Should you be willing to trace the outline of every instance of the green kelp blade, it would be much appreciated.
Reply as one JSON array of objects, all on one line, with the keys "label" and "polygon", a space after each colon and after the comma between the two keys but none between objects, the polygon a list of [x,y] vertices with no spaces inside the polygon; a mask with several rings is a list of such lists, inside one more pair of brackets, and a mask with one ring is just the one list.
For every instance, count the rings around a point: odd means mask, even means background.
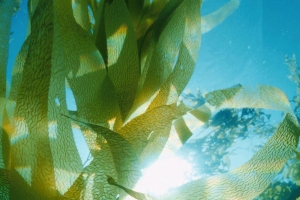
[{"label": "green kelp blade", "polygon": [[[106,176],[109,175],[117,179],[118,177],[113,158],[109,145],[107,143],[103,143],[103,138],[99,135],[88,129],[82,126],[82,133],[89,147],[92,156],[85,161],[87,163],[92,159],[90,163],[83,169],[83,171],[77,179],[69,189],[64,195],[64,199],[115,199],[118,193],[118,189],[109,185],[106,180]],[[73,127],[77,126],[78,127],[75,123]],[[78,196],[81,198],[74,198]]]},{"label": "green kelp blade", "polygon": [[87,184],[87,182],[86,180],[88,175],[84,172],[82,172],[77,178],[74,182],[72,186],[70,187],[66,193],[64,193],[63,197],[59,198],[61,200],[65,199],[66,200],[76,200],[81,199],[82,193]]},{"label": "green kelp blade", "polygon": [[[144,37],[146,33],[157,19],[162,10],[169,0],[144,0],[143,2],[142,15],[138,24],[138,25],[135,30],[136,31],[136,35],[138,40]],[[128,0],[131,1],[135,1],[133,0]]]},{"label": "green kelp blade", "polygon": [[240,0],[230,0],[229,2],[217,10],[209,14],[202,17],[201,19],[202,23],[201,26],[201,30],[202,34],[203,34],[209,31],[221,23],[229,16],[238,8],[240,4]]},{"label": "green kelp blade", "polygon": [[78,124],[82,126],[82,125],[86,126],[105,138],[110,148],[118,175],[118,181],[123,185],[127,187],[132,188],[137,181],[141,177],[140,166],[136,154],[131,146],[122,136],[115,132],[107,128],[97,125],[79,121],[75,120]]},{"label": "green kelp blade", "polygon": [[0,158],[0,167],[1,171],[0,184],[0,199],[9,199],[10,187],[10,165],[10,140],[9,138],[13,132],[14,110],[15,110],[17,94],[18,94],[18,90],[22,80],[23,69],[26,57],[27,57],[29,44],[30,39],[27,38],[22,47],[17,57],[13,68],[12,75],[12,85],[10,89],[6,87],[6,92],[9,92],[9,96],[8,99],[4,98],[1,98],[0,107],[4,106],[1,109],[1,122],[0,139],[1,143]]},{"label": "green kelp blade", "polygon": [[93,159],[89,165],[85,167],[83,171],[74,183],[70,188],[64,195],[62,199],[68,200],[71,199],[77,200],[80,199],[115,199],[118,193],[118,188],[112,187],[107,183],[106,178],[107,174],[117,179],[117,173],[115,169],[113,160],[112,155],[110,152],[110,148],[107,144],[105,145],[101,145],[101,150],[93,153]]},{"label": "green kelp blade", "polygon": [[191,77],[193,73],[194,69],[196,63],[201,42],[201,19],[200,17],[201,1],[196,1],[188,0],[183,2],[181,6],[185,6],[188,12],[186,12],[183,38],[181,43],[177,60],[174,69],[169,76],[166,81],[162,86],[159,92],[153,101],[150,105],[148,109],[162,105],[167,104],[171,104],[177,102],[179,96],[187,84]]},{"label": "green kelp blade", "polygon": [[104,15],[105,26],[108,58],[107,67],[108,74],[114,86],[119,104],[121,112],[123,119],[126,117],[134,101],[136,94],[140,73],[139,62],[136,38],[129,12],[124,0],[114,0],[110,5],[108,2],[105,6]]},{"label": "green kelp blade", "polygon": [[104,126],[108,127],[108,121],[115,119],[116,122],[121,122],[121,116],[115,90],[111,80],[108,76],[103,58],[95,45],[90,35],[77,24],[74,19],[70,1],[55,1],[55,16],[56,21],[55,26],[57,43],[55,43],[58,50],[56,53],[56,64],[64,67],[67,81],[73,93],[75,98],[78,115],[88,121],[99,124],[107,124]]},{"label": "green kelp blade", "polygon": [[91,32],[91,28],[92,28],[89,14],[88,5],[88,1],[90,0],[79,0],[81,1],[76,1],[72,2],[72,4],[73,14],[76,21],[85,31],[90,32]]},{"label": "green kelp blade", "polygon": [[10,179],[11,179],[10,175],[9,170],[4,168],[0,168],[0,198],[5,200],[8,199],[9,199],[10,195],[9,196],[10,190]]},{"label": "green kelp blade", "polygon": [[[66,78],[74,95],[78,115],[90,122],[100,124],[107,127],[110,127],[109,121],[114,121],[113,127],[117,124],[122,123],[119,107],[115,90],[111,80],[108,76],[104,60],[89,34],[80,27],[74,20],[71,5],[71,1],[59,1],[55,1],[56,19],[57,49],[59,49],[57,56],[57,62],[66,69]],[[89,167],[84,169],[88,176],[86,185],[76,182],[73,188],[80,187],[82,198],[91,199],[113,199],[118,194],[116,190],[112,188],[104,181],[103,176],[109,174],[116,177],[116,172],[110,148],[105,148],[108,144],[103,144],[104,140],[102,136],[98,136],[93,132],[82,131],[94,160],[90,163]]]},{"label": "green kelp blade", "polygon": [[172,123],[167,126],[162,130],[158,132],[152,132],[148,140],[148,145],[144,150],[140,158],[140,162],[142,163],[144,167],[152,163],[160,156],[160,158],[167,157],[177,151],[192,135],[195,130],[200,127],[206,124],[210,118],[211,114],[210,109],[206,105],[202,105],[196,109],[191,109],[187,108],[187,112],[181,116],[173,120]]},{"label": "green kelp blade", "polygon": [[93,38],[95,45],[98,49],[104,61],[104,62],[106,66],[108,61],[107,42],[106,38],[105,21],[105,7],[107,3],[107,1],[106,0],[104,1],[100,1],[99,5],[96,12],[94,13],[95,21],[95,25],[93,31]]},{"label": "green kelp blade", "polygon": [[[172,126],[172,131],[175,131],[173,137],[168,140],[169,143],[172,147],[173,145],[172,149],[176,148],[177,149],[182,145],[192,136],[193,132],[194,131],[201,126],[208,122],[208,121],[211,117],[211,111],[206,105],[202,105],[195,109],[190,109],[187,113],[180,117],[174,120]],[[177,144],[180,139],[181,144]]]},{"label": "green kelp blade", "polygon": [[232,171],[227,173],[193,181],[173,190],[169,193],[160,198],[166,200],[181,199],[204,199],[252,199],[265,190],[273,179],[280,171],[287,161],[293,154],[293,152],[297,145],[300,131],[298,126],[295,122],[294,116],[290,114],[286,114],[285,118],[275,133],[268,141],[263,148],[254,155],[250,160],[240,167]]},{"label": "green kelp blade", "polygon": [[170,134],[172,123],[168,124],[166,124],[166,126],[162,129],[158,131],[153,131],[149,137],[148,136],[147,144],[139,158],[139,162],[141,163],[141,167],[143,168],[147,168],[157,160],[165,148],[168,141],[170,137]]},{"label": "green kelp blade", "polygon": [[[85,163],[87,163],[92,159],[90,163],[83,170],[83,172],[70,188],[64,196],[66,198],[71,197],[73,193],[77,194],[80,193],[80,196],[85,199],[102,199],[100,198],[109,199],[114,199],[118,193],[117,188],[109,186],[106,180],[106,175],[109,175],[117,179],[118,176],[112,154],[109,146],[106,141],[102,136],[87,128],[83,126],[78,126],[77,124],[73,124],[73,129],[81,129],[82,134],[84,137],[90,151],[91,158],[86,160]],[[71,118],[78,119],[77,112],[70,112],[69,116],[71,116]]]},{"label": "green kelp blade", "polygon": [[145,103],[149,103],[149,99],[156,95],[159,90],[163,84],[167,79],[172,71],[175,65],[179,51],[180,46],[183,38],[185,23],[186,7],[182,3],[178,5],[173,2],[171,6],[166,5],[171,9],[164,9],[161,14],[162,16],[166,11],[170,16],[166,15],[167,19],[161,19],[161,21],[157,21],[157,23],[154,27],[153,33],[146,62],[144,68],[143,66],[141,77],[139,81],[138,93],[133,106],[131,112],[133,112]]},{"label": "green kelp blade", "polygon": [[183,118],[181,118],[179,119],[174,122],[174,126],[176,130],[176,131],[178,134],[178,136],[182,144],[183,144],[191,137],[193,133],[192,132],[186,124],[186,123]]},{"label": "green kelp blade", "polygon": [[[11,150],[10,146],[10,142],[8,132],[10,131],[11,125],[9,121],[7,112],[5,108],[3,110],[2,117],[3,117],[1,126],[0,127],[0,135],[1,133],[0,142],[0,149],[1,147],[0,154],[1,152],[0,157],[1,158],[0,163],[0,199],[9,199],[10,195],[10,183],[11,179],[10,172],[10,161],[11,157],[10,150]],[[6,102],[4,101],[0,102],[1,103],[3,103],[6,107]]]},{"label": "green kelp blade", "polygon": [[[118,131],[129,143],[133,148],[140,160],[143,152],[148,145],[151,145],[155,152],[158,148],[161,151],[168,138],[169,132],[166,136],[165,131],[166,127],[170,126],[173,120],[178,118],[185,114],[189,109],[182,104],[181,103],[178,107],[176,104],[166,105],[152,109],[143,114],[140,115],[130,121],[126,124]],[[162,140],[159,144],[151,141]],[[147,158],[144,153],[144,158]]]},{"label": "green kelp blade", "polygon": [[29,36],[31,32],[31,26],[34,13],[37,7],[40,0],[28,0],[27,4],[28,18],[27,32],[27,36]]},{"label": "green kelp blade", "polygon": [[[32,23],[32,29],[28,49],[28,54],[25,61],[22,80],[19,87],[18,93],[15,97],[16,105],[16,109],[14,113],[14,128],[10,134],[11,142],[11,162],[12,170],[15,170],[16,176],[12,176],[10,190],[11,194],[22,194],[24,196],[34,195],[33,198],[48,198],[57,196],[53,162],[51,153],[50,140],[48,133],[47,113],[48,109],[48,94],[50,82],[52,49],[53,41],[53,7],[52,2],[40,1],[33,16]],[[21,177],[23,185],[19,181],[12,179],[17,176]],[[30,185],[31,190],[25,190]]]},{"label": "green kelp blade", "polygon": [[289,102],[286,96],[280,89],[270,86],[263,85],[251,86],[245,86],[237,85],[230,88],[219,90],[214,91],[207,94],[205,96],[206,101],[215,108],[219,110],[225,108],[263,108],[267,109],[278,110],[290,113],[293,113],[290,106]]},{"label": "green kelp blade", "polygon": [[125,0],[126,4],[127,4],[128,10],[130,14],[131,20],[135,31],[135,33],[140,23],[141,17],[142,16],[144,0]]}]

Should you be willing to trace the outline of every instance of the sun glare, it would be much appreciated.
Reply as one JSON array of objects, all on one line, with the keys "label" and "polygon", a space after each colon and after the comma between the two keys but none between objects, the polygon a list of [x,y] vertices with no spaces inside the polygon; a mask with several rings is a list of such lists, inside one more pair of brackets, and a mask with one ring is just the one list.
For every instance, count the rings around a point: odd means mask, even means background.
[{"label": "sun glare", "polygon": [[152,196],[158,196],[166,192],[171,188],[177,187],[189,181],[189,176],[192,172],[192,166],[186,161],[180,158],[174,156],[166,159],[161,159],[159,160],[149,167],[142,170],[143,176],[136,185],[135,188],[136,191],[142,191],[147,193]]}]

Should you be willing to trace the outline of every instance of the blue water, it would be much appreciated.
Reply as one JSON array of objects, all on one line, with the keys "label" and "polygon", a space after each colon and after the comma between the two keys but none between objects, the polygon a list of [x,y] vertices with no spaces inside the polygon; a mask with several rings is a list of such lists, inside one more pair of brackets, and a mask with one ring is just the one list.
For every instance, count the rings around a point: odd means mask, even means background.
[{"label": "blue water", "polygon": [[[283,90],[290,99],[295,93],[296,85],[287,78],[290,73],[287,67],[283,64],[285,55],[291,56],[294,53],[300,57],[300,17],[299,13],[300,7],[300,1],[296,0],[287,1],[281,0],[263,0],[242,0],[239,8],[221,24],[209,32],[203,35],[201,47],[196,69],[193,78],[190,83],[190,87],[197,87],[201,90],[208,91],[232,86],[238,84],[246,85],[253,84],[266,84],[275,86]],[[202,11],[203,15],[212,12],[228,1],[220,0],[206,0],[203,4]]]}]

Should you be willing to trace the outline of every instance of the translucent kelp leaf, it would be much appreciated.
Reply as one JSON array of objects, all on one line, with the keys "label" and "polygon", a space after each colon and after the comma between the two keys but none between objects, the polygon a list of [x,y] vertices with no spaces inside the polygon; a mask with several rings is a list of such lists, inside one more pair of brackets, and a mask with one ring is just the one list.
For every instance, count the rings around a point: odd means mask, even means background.
[{"label": "translucent kelp leaf", "polygon": [[172,71],[175,65],[183,37],[185,24],[186,6],[173,2],[163,10],[161,15],[166,16],[166,18],[162,19],[158,18],[162,21],[157,21],[155,26],[150,45],[146,63],[142,71],[141,78],[139,84],[139,92],[135,100],[133,111],[149,100],[150,98],[158,92],[160,88],[167,79]]},{"label": "translucent kelp leaf", "polygon": [[136,154],[129,143],[121,136],[117,133],[107,128],[92,124],[84,122],[80,122],[79,125],[84,125],[90,128],[98,134],[103,136],[106,139],[112,153],[115,165],[118,175],[118,181],[123,185],[130,188],[134,186],[134,185],[140,177],[141,175],[139,163]]},{"label": "translucent kelp leaf", "polygon": [[93,159],[89,165],[85,168],[81,174],[70,188],[69,191],[64,194],[64,199],[115,199],[118,193],[117,188],[112,187],[107,183],[106,178],[108,174],[114,178],[118,178],[117,172],[114,167],[114,162],[112,156],[110,152],[110,147],[106,144],[102,144],[99,150],[93,152]]},{"label": "translucent kelp leaf", "polygon": [[[149,145],[151,145],[153,150],[157,149],[161,150],[167,140],[168,135],[162,134],[161,136],[161,132],[164,132],[166,127],[170,126],[173,120],[180,117],[186,113],[189,109],[182,104],[177,107],[175,103],[171,105],[167,105],[155,108],[146,112],[146,113],[142,114],[135,118],[130,121],[119,130],[118,131],[129,143],[135,151],[138,157],[140,157],[145,148]],[[151,140],[160,140],[165,141],[162,143],[151,143]]]},{"label": "translucent kelp leaf", "polygon": [[140,23],[141,17],[143,12],[143,8],[144,0],[128,0],[124,1],[126,2],[128,9],[128,10],[130,14],[132,23],[135,30],[137,30],[138,27]]},{"label": "translucent kelp leaf", "polygon": [[[6,73],[8,57],[8,48],[10,40],[10,30],[11,22],[14,12],[14,7],[21,3],[18,1],[12,1],[7,0],[0,2],[0,16],[1,20],[0,27],[1,31],[0,38],[0,42],[1,46],[0,51],[0,199],[10,199],[10,178],[11,180],[9,169],[10,171],[10,144],[8,132],[9,132],[11,128],[10,123],[8,117],[12,117],[14,107],[12,106],[13,102],[7,99],[7,94],[9,90],[6,77]],[[25,59],[22,60],[25,62]],[[12,118],[9,119],[12,120]]]},{"label": "translucent kelp leaf", "polygon": [[139,158],[139,162],[141,163],[143,169],[149,166],[155,162],[159,157],[164,149],[169,138],[170,137],[171,123],[170,124],[166,124],[164,128],[158,131],[153,131],[150,136],[149,136],[147,141],[147,145],[143,151]]},{"label": "translucent kelp leaf", "polygon": [[4,200],[8,200],[9,199],[10,187],[9,189],[10,181],[9,183],[10,177],[9,170],[3,169],[5,168],[0,168],[0,198]]},{"label": "translucent kelp leaf", "polygon": [[209,31],[221,23],[238,8],[240,4],[240,0],[230,0],[229,2],[217,10],[201,18],[202,23],[201,26],[201,30],[202,34],[203,34]]},{"label": "translucent kelp leaf", "polygon": [[12,88],[12,92],[9,98],[12,101],[16,101],[16,108],[14,114],[14,127],[10,132],[12,148],[11,152],[12,158],[12,167],[15,171],[14,178],[22,177],[22,181],[12,179],[11,188],[11,193],[36,198],[49,198],[58,197],[60,193],[65,193],[81,172],[82,168],[81,161],[74,140],[70,123],[61,117],[60,113],[66,113],[67,109],[65,99],[65,72],[57,57],[57,38],[54,32],[53,8],[52,1],[39,1],[31,20],[31,34],[27,39],[23,47],[19,56],[20,62],[14,70],[14,74]]},{"label": "translucent kelp leaf", "polygon": [[185,143],[192,135],[192,133],[186,124],[183,118],[181,118],[179,119],[174,122],[174,126],[182,143]]},{"label": "translucent kelp leaf", "polygon": [[27,36],[29,36],[31,32],[31,28],[32,20],[34,13],[37,7],[40,0],[28,0],[27,6],[28,12],[28,19],[27,32]]},{"label": "translucent kelp leaf", "polygon": [[[156,20],[164,7],[168,2],[170,0],[144,0],[143,5],[142,13],[142,17],[141,17],[137,28],[136,29],[136,33],[137,39],[141,39],[149,29],[151,26]],[[135,0],[130,0],[133,1]]]},{"label": "translucent kelp leaf", "polygon": [[183,37],[180,47],[177,60],[174,69],[165,82],[162,86],[158,94],[149,107],[149,109],[162,105],[167,104],[171,104],[177,102],[179,96],[185,87],[192,76],[198,55],[199,50],[201,41],[201,32],[200,28],[201,22],[200,15],[199,11],[201,7],[201,1],[184,1],[181,6],[184,6],[188,12],[186,12],[185,21],[185,25]]},{"label": "translucent kelp leaf", "polygon": [[11,89],[9,93],[9,100],[14,101],[16,100],[16,97],[18,93],[19,87],[22,81],[23,73],[23,71],[25,63],[28,53],[29,44],[31,40],[32,35],[29,35],[23,44],[14,64],[12,72],[12,84]]},{"label": "translucent kelp leaf", "polygon": [[[145,67],[145,63],[147,58],[152,56],[153,50],[156,44],[161,33],[164,29],[169,20],[169,18],[176,9],[183,1],[181,0],[167,1],[169,0],[158,0],[160,1],[154,0],[156,1],[144,1],[144,7],[143,16],[139,25],[139,29],[137,31],[137,35],[139,50],[141,66],[141,70],[143,73],[144,68],[148,69],[148,66]],[[141,82],[141,87],[144,82],[144,77]],[[154,43],[153,41],[154,38]]]},{"label": "translucent kelp leaf", "polygon": [[82,28],[88,32],[92,31],[91,30],[91,25],[88,8],[88,0],[73,0],[72,6],[73,10],[73,14],[76,21]]},{"label": "translucent kelp leaf", "polygon": [[[75,98],[78,115],[91,122],[108,126],[108,121],[114,118],[121,118],[115,90],[110,79],[107,75],[106,68],[102,57],[88,34],[77,24],[72,16],[71,2],[63,1],[56,1],[55,6],[57,23],[56,24],[58,30],[56,37],[57,41],[56,46],[58,51],[56,52],[57,58],[56,63],[64,66],[66,70],[67,79]],[[72,41],[78,41],[75,43]]]},{"label": "translucent kelp leaf", "polygon": [[203,122],[207,122],[211,117],[211,111],[206,105],[202,105],[198,107],[199,108],[194,109],[189,112],[191,114],[199,120]]},{"label": "translucent kelp leaf", "polygon": [[[179,139],[181,142],[181,144],[184,144],[192,135],[196,128],[203,125],[204,124],[210,119],[211,115],[211,111],[206,105],[202,105],[195,109],[193,109],[187,112],[187,114],[177,119],[173,122],[173,125],[175,129],[176,134],[177,134]],[[170,141],[168,142],[174,142],[172,141],[168,140]]]},{"label": "translucent kelp leaf", "polygon": [[[10,144],[9,137],[7,133],[9,127],[7,127],[8,125],[8,118],[7,113],[5,109],[4,108],[2,113],[0,113],[2,116],[1,115],[2,120],[0,122],[2,123],[0,127],[0,154],[0,199],[9,199],[10,187],[10,179],[11,181],[10,172]],[[5,107],[5,101],[0,102],[0,103],[4,105]],[[4,124],[3,128],[2,124]]]},{"label": "translucent kelp leaf", "polygon": [[[77,24],[72,16],[71,1],[55,1],[56,19],[56,36],[57,42],[55,43],[57,47],[56,58],[56,62],[60,65],[64,66],[66,70],[67,80],[74,95],[77,109],[77,114],[85,120],[94,123],[101,124],[102,126],[109,127],[109,121],[115,120],[115,125],[122,123],[119,107],[115,90],[111,80],[108,76],[103,58],[87,32],[86,32]],[[95,133],[87,133],[87,130],[82,132],[89,146],[92,155],[94,159],[88,168],[83,169],[88,174],[87,185],[75,185],[82,188],[82,193],[83,197],[89,199],[93,198],[100,199],[110,199],[117,194],[116,190],[107,187],[111,187],[107,183],[103,184],[103,174],[108,174],[116,173],[113,162],[109,157],[112,157],[110,148],[104,148],[106,140],[100,135],[95,135]],[[99,167],[98,163],[103,165],[103,160],[106,160],[107,167]]]},{"label": "translucent kelp leaf", "polygon": [[[49,83],[50,84],[52,46],[53,42],[53,20],[51,16],[53,15],[52,2],[41,1],[35,12],[32,22],[32,35],[24,68],[23,77],[16,100],[15,121],[15,130],[11,137],[12,149],[12,167],[20,170],[15,173],[20,173],[25,181],[30,184],[33,191],[37,191],[35,198],[45,198],[56,197],[56,192],[52,189],[56,187],[55,182],[53,162],[48,134],[47,111]],[[11,193],[22,193],[26,196],[27,191],[24,187],[11,187]],[[11,184],[15,184],[16,181],[12,179]],[[30,171],[30,176],[26,171]],[[37,20],[39,18],[44,20]]]},{"label": "translucent kelp leaf", "polygon": [[205,97],[208,103],[218,109],[227,108],[244,108],[248,107],[255,108],[263,108],[268,109],[279,110],[292,113],[289,102],[287,98],[283,92],[277,88],[270,86],[260,85],[256,86],[244,86],[239,85],[223,90],[217,90],[209,93],[205,95]]},{"label": "translucent kelp leaf", "polygon": [[86,178],[87,180],[88,176],[86,173],[82,172],[78,177],[73,184],[64,195],[59,199],[74,200],[81,199],[81,196],[83,191],[87,184]]},{"label": "translucent kelp leaf", "polygon": [[137,47],[136,38],[133,26],[131,20],[129,12],[124,0],[115,0],[110,4],[106,4],[105,9],[105,15],[104,15],[107,44],[108,61],[107,66],[108,74],[112,81],[113,85],[114,85],[123,119],[124,119],[132,106],[136,93],[138,81],[140,72]]}]

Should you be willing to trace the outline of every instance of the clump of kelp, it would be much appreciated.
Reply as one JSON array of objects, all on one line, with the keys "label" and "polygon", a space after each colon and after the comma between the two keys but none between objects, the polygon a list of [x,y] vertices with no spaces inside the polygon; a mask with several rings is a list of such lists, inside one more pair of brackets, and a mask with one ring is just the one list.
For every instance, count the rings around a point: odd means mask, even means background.
[{"label": "clump of kelp", "polygon": [[[182,102],[176,102],[192,75],[200,46],[201,35],[220,23],[239,6],[239,0],[232,0],[217,11],[203,17],[199,14],[201,7],[201,0],[155,0],[151,1],[129,0],[83,0],[79,1],[43,0],[29,0],[28,5],[29,20],[28,35],[14,64],[10,92],[6,90],[6,59],[1,60],[1,117],[0,198],[6,199],[115,199],[118,193],[121,199],[126,198],[119,188],[138,199],[251,199],[264,191],[289,158],[293,155],[298,143],[299,129],[297,121],[284,94],[279,90],[270,86],[245,87],[238,85],[227,89],[214,91],[205,95],[206,103],[196,108],[189,107]],[[156,160],[168,142],[174,142],[174,137],[169,137],[172,131],[176,129],[177,138],[183,144],[192,134],[183,118],[187,114],[192,115],[199,121],[205,123],[219,110],[226,108],[245,108],[243,107],[273,109],[285,112],[284,120],[263,148],[241,167],[229,172],[193,181],[160,196],[153,197],[131,190],[141,175],[140,169]],[[0,3],[1,15],[5,16],[5,23],[1,24],[1,41],[5,47],[0,53],[6,58],[9,39],[10,18],[13,14],[15,5],[13,1],[5,0]],[[80,129],[86,141],[93,159],[87,166],[83,166],[73,135],[74,129]],[[66,90],[71,90],[74,96],[77,110],[68,111],[66,99]]]}]

